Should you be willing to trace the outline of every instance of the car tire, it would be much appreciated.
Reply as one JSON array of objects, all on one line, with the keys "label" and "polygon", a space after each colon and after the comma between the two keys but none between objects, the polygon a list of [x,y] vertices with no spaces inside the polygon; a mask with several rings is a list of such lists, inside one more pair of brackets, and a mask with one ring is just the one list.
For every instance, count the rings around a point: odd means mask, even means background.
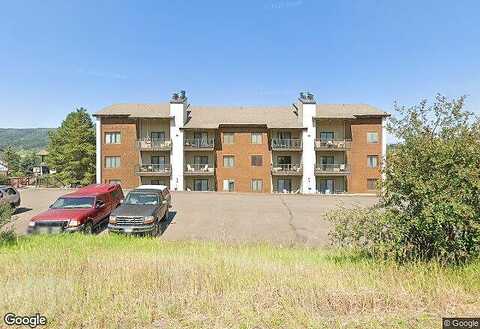
[{"label": "car tire", "polygon": [[93,234],[93,223],[90,221],[86,223],[83,230],[83,233],[86,234],[90,235]]}]

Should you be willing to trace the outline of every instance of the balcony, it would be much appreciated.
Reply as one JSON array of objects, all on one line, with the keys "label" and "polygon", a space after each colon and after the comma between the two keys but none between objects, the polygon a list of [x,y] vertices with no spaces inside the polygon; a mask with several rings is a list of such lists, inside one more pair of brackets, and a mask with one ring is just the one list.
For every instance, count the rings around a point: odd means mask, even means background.
[{"label": "balcony", "polygon": [[214,150],[215,141],[214,138],[197,139],[193,138],[195,139],[185,139],[184,144],[184,150],[187,151],[191,150],[198,151],[210,151]]},{"label": "balcony", "polygon": [[135,174],[139,176],[170,176],[171,170],[171,165],[169,164],[140,164],[135,167]]},{"label": "balcony", "polygon": [[137,148],[142,151],[170,151],[172,146],[172,142],[171,140],[163,139],[145,139],[143,140],[137,140]]},{"label": "balcony", "polygon": [[315,170],[315,175],[334,176],[339,176],[348,175],[351,173],[350,169],[350,165],[346,164],[317,164]]},{"label": "balcony", "polygon": [[272,139],[271,144],[271,146],[272,150],[283,151],[301,151],[302,149],[302,140],[300,139]]},{"label": "balcony", "polygon": [[184,175],[187,176],[211,176],[215,174],[215,169],[213,165],[205,164],[186,164],[184,171]]},{"label": "balcony", "polygon": [[302,176],[303,173],[303,169],[301,164],[273,164],[271,169],[272,175],[277,176]]},{"label": "balcony", "polygon": [[316,139],[315,142],[315,150],[336,151],[342,151],[347,150],[351,148],[351,140],[326,140]]}]

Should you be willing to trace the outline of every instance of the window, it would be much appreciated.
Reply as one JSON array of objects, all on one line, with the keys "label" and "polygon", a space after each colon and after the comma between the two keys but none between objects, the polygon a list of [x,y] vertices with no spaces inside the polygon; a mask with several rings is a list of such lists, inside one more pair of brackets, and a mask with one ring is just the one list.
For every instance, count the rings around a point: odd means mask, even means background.
[{"label": "window", "polygon": [[232,179],[227,179],[223,181],[223,189],[224,191],[233,192],[235,189],[235,181]]},{"label": "window", "polygon": [[202,140],[206,141],[208,138],[208,133],[206,132],[197,131],[195,132],[194,133],[194,139],[201,140]]},{"label": "window", "polygon": [[168,164],[168,157],[164,156],[151,156],[151,164],[158,165],[164,165]]},{"label": "window", "polygon": [[165,132],[151,132],[150,137],[151,135],[151,140],[156,141],[164,141],[165,139]]},{"label": "window", "polygon": [[292,164],[291,156],[277,156],[277,164],[282,165],[288,165]]},{"label": "window", "polygon": [[207,165],[209,163],[208,158],[208,156],[194,156],[194,164],[199,165]]},{"label": "window", "polygon": [[262,133],[251,133],[251,143],[254,144],[262,144]]},{"label": "window", "polygon": [[208,191],[208,179],[194,179],[194,183],[193,190],[196,191]]},{"label": "window", "polygon": [[378,179],[367,179],[367,189],[370,190],[376,190],[377,180]]},{"label": "window", "polygon": [[319,192],[323,194],[330,194],[335,193],[335,181],[332,179],[321,179],[320,182],[320,187]]},{"label": "window", "polygon": [[251,166],[262,166],[263,164],[263,159],[262,155],[252,155],[251,158]]},{"label": "window", "polygon": [[224,143],[225,144],[234,144],[234,133],[223,133]]},{"label": "window", "polygon": [[292,139],[292,137],[291,132],[287,131],[279,131],[278,134],[278,139],[283,140],[288,140]]},{"label": "window", "polygon": [[376,168],[378,165],[378,156],[376,155],[368,155],[367,162],[369,168]]},{"label": "window", "polygon": [[120,167],[120,157],[118,156],[106,156],[105,159],[105,168],[116,168]]},{"label": "window", "polygon": [[225,168],[230,168],[234,167],[235,161],[235,157],[233,156],[224,156],[223,159],[223,164]]},{"label": "window", "polygon": [[262,192],[263,190],[263,180],[259,179],[253,179],[251,183],[251,190],[254,192]]},{"label": "window", "polygon": [[121,180],[117,179],[111,179],[107,182],[110,184],[119,184],[119,185],[121,184]]},{"label": "window", "polygon": [[378,132],[367,132],[367,143],[378,143]]},{"label": "window", "polygon": [[105,135],[105,144],[120,144],[121,142],[121,133],[119,132],[106,132]]},{"label": "window", "polygon": [[320,140],[325,141],[333,141],[334,139],[334,132],[320,132]]}]

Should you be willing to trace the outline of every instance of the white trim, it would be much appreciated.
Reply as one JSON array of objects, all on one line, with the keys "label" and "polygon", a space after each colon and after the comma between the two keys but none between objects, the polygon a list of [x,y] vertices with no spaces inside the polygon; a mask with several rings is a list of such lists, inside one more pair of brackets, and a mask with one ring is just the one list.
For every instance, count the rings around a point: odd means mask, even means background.
[{"label": "white trim", "polygon": [[315,149],[316,127],[316,123],[314,119],[316,112],[316,104],[302,104],[302,123],[305,128],[302,132],[302,160],[303,172],[301,188],[301,193],[307,194],[316,193],[316,179],[314,171],[315,170],[316,154]]},{"label": "white trim", "polygon": [[102,179],[101,174],[101,168],[102,170],[101,163],[102,165],[101,156],[102,156],[101,147],[102,138],[101,133],[101,118],[97,116],[96,121],[96,182],[97,184],[101,184]]},{"label": "white trim", "polygon": [[170,103],[170,114],[171,118],[170,123],[170,137],[172,141],[172,147],[170,157],[171,171],[170,190],[175,191],[184,191],[184,177],[183,173],[184,169],[184,133],[182,129],[185,121],[185,110],[186,104],[182,103]]}]

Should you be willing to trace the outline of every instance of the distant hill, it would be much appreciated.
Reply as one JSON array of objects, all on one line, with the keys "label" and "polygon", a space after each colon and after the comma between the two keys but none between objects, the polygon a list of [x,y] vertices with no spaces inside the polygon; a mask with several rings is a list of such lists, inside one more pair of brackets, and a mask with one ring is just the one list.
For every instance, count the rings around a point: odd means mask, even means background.
[{"label": "distant hill", "polygon": [[32,150],[38,150],[46,148],[48,144],[48,132],[56,129],[52,128],[27,128],[23,129],[7,128],[0,128],[0,149],[3,149],[8,146],[11,145],[19,149]]}]

